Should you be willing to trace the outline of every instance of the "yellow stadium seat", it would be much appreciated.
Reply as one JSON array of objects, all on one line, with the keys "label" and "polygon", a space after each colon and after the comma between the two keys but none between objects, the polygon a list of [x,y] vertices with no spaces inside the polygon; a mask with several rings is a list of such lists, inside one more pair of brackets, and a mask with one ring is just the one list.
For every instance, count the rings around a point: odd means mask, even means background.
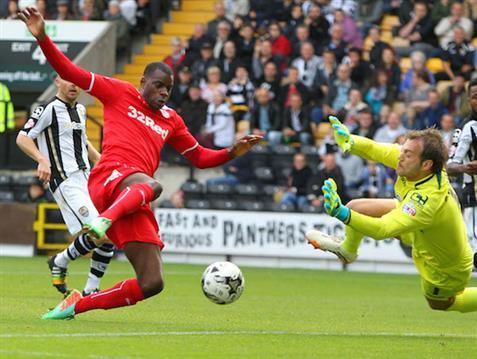
[{"label": "yellow stadium seat", "polygon": [[381,23],[381,26],[380,26],[382,30],[390,30],[395,26],[396,26],[400,25],[399,16],[385,15]]},{"label": "yellow stadium seat", "polygon": [[408,71],[411,67],[411,59],[408,57],[403,57],[405,58],[401,58],[399,65],[400,65],[401,73],[404,74],[408,72]]},{"label": "yellow stadium seat", "polygon": [[431,72],[435,73],[444,71],[443,64],[443,60],[442,60],[439,58],[431,58],[427,61],[426,66]]}]

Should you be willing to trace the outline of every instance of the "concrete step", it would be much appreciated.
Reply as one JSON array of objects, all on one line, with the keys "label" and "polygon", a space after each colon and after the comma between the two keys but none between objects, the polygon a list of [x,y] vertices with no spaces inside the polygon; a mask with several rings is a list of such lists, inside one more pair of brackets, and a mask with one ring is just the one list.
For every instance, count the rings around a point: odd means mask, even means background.
[{"label": "concrete step", "polygon": [[181,10],[188,11],[213,11],[214,9],[214,4],[217,2],[214,0],[183,0],[181,6]]},{"label": "concrete step", "polygon": [[194,27],[194,24],[188,23],[165,23],[163,26],[163,33],[167,35],[192,35]]},{"label": "concrete step", "polygon": [[[167,45],[170,46],[171,40],[174,37],[178,35],[153,34],[151,40],[151,44],[163,45]],[[191,35],[179,35],[178,37],[185,43]]]},{"label": "concrete step", "polygon": [[195,24],[200,23],[205,23],[211,20],[215,17],[215,13],[211,11],[173,11],[172,13],[171,22],[186,23],[191,23]]}]

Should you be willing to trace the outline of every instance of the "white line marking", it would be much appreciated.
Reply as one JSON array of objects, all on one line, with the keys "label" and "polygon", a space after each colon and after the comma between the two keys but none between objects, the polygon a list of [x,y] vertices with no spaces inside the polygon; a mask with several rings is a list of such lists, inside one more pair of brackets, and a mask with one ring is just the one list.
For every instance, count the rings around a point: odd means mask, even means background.
[{"label": "white line marking", "polygon": [[47,333],[43,334],[21,333],[10,333],[0,334],[0,338],[61,338],[65,337],[69,338],[80,337],[138,337],[146,336],[150,337],[155,336],[204,336],[215,335],[219,336],[224,335],[263,335],[267,336],[280,335],[305,336],[326,337],[393,337],[416,338],[467,339],[477,339],[477,334],[440,333],[403,333],[381,332],[372,333],[360,332],[305,332],[283,331],[242,331],[193,331],[145,332],[128,332],[106,333]]},{"label": "white line marking", "polygon": [[0,349],[0,354],[13,354],[29,356],[51,357],[72,358],[80,358],[103,359],[107,359],[112,358],[117,359],[121,359],[134,358],[126,355],[126,357],[122,356],[121,357],[115,356],[114,357],[96,354],[87,355],[81,354],[76,355],[72,354],[65,354],[50,352],[28,351],[18,350],[14,350]]}]

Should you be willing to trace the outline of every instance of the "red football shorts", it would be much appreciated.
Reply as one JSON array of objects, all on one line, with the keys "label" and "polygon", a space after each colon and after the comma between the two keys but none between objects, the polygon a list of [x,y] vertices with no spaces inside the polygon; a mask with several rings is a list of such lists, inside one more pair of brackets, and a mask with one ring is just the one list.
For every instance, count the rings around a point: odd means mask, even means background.
[{"label": "red football shorts", "polygon": [[[115,244],[117,248],[122,249],[127,242],[144,242],[156,244],[162,249],[164,245],[160,238],[158,225],[151,208],[151,204],[146,204],[137,211],[121,218],[113,223],[107,232],[109,239]],[[100,214],[112,205],[121,192],[119,184],[127,177],[133,173],[142,172],[140,169],[121,164],[117,163],[101,163],[93,168],[88,181],[88,187],[91,198],[95,206]]]}]

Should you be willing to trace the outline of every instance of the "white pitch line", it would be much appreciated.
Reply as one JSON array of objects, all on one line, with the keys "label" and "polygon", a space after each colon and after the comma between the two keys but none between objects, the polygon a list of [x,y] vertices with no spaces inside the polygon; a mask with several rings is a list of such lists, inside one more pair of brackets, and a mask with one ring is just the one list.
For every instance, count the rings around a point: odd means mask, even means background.
[{"label": "white pitch line", "polygon": [[168,332],[129,332],[107,333],[48,333],[42,334],[20,333],[8,333],[0,334],[0,338],[6,339],[11,338],[55,338],[94,337],[111,337],[166,336],[205,336],[214,335],[218,336],[225,335],[264,335],[266,336],[273,335],[312,336],[319,337],[392,337],[415,338],[466,339],[477,339],[477,334],[437,333],[403,333],[381,332],[374,333],[354,332],[304,332],[282,331],[183,331],[170,331]]},{"label": "white pitch line", "polygon": [[71,358],[80,358],[103,359],[124,359],[135,358],[133,357],[120,357],[116,356],[114,357],[95,354],[87,355],[80,354],[76,355],[72,354],[65,354],[50,352],[30,351],[18,350],[14,350],[0,349],[0,354],[12,354],[23,355],[31,357],[31,356],[48,357]]}]

